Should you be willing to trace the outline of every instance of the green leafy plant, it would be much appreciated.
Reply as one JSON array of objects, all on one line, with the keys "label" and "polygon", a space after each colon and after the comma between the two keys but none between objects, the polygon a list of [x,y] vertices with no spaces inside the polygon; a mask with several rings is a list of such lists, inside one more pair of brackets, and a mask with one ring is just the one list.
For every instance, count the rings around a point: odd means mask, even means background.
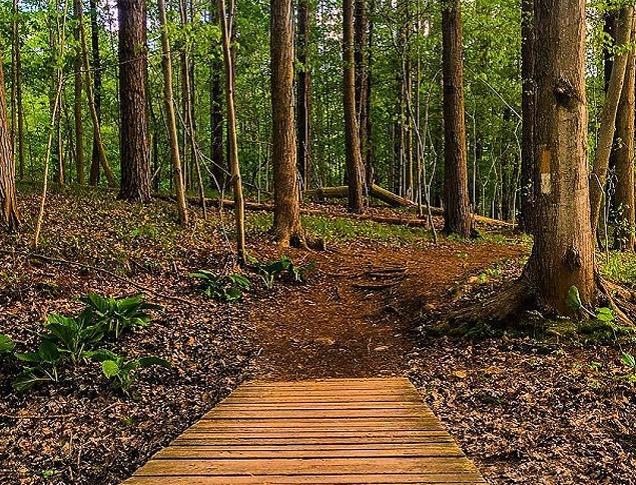
[{"label": "green leafy plant", "polygon": [[568,306],[574,310],[580,310],[586,314],[591,318],[578,324],[578,330],[582,333],[592,336],[594,340],[615,340],[620,336],[627,336],[632,338],[636,336],[636,328],[629,326],[621,325],[617,320],[615,312],[611,308],[605,307],[601,307],[591,311],[584,306],[581,301],[578,289],[573,285],[568,292],[567,300]]},{"label": "green leafy plant", "polygon": [[621,361],[627,368],[628,366],[629,372],[627,377],[631,382],[636,382],[636,358],[633,354],[627,353],[623,353],[621,357]]},{"label": "green leafy plant", "polygon": [[95,322],[91,312],[85,311],[76,316],[68,317],[55,313],[48,316],[45,326],[47,332],[42,336],[45,342],[49,342],[54,345],[59,353],[69,357],[74,364],[77,364],[82,357],[85,351],[91,349],[104,339],[104,326],[99,322]]},{"label": "green leafy plant", "polygon": [[201,270],[191,274],[192,277],[199,280],[201,289],[204,295],[208,297],[227,302],[232,302],[242,300],[244,292],[250,291],[251,284],[248,278],[243,275],[237,273],[226,275],[219,275],[207,270]]},{"label": "green leafy plant", "polygon": [[90,316],[96,324],[101,326],[106,336],[117,339],[126,331],[142,327],[147,327],[152,319],[151,315],[147,313],[147,310],[160,310],[160,306],[145,302],[143,295],[139,295],[127,298],[119,298],[105,297],[94,293],[90,293],[80,299],[85,304]]},{"label": "green leafy plant", "polygon": [[15,342],[8,336],[4,334],[0,334],[0,357],[4,354],[9,354],[14,351],[15,346]]},{"label": "green leafy plant", "polygon": [[171,365],[168,361],[154,356],[142,357],[135,359],[128,359],[111,351],[104,349],[99,350],[87,353],[88,357],[97,362],[101,363],[102,373],[112,382],[115,387],[120,389],[127,394],[135,380],[136,370],[157,366],[169,368]]},{"label": "green leafy plant", "polygon": [[20,361],[30,364],[22,369],[22,371],[13,382],[13,386],[16,390],[21,392],[27,390],[40,383],[45,382],[58,382],[58,366],[62,359],[62,356],[54,342],[47,340],[42,340],[36,352],[26,353],[15,353],[15,357]]},{"label": "green leafy plant", "polygon": [[257,272],[267,289],[272,289],[277,278],[286,273],[291,276],[294,281],[299,282],[304,282],[306,272],[315,266],[313,262],[302,265],[297,265],[288,257],[283,255],[280,259],[263,263],[253,259],[251,261]]}]

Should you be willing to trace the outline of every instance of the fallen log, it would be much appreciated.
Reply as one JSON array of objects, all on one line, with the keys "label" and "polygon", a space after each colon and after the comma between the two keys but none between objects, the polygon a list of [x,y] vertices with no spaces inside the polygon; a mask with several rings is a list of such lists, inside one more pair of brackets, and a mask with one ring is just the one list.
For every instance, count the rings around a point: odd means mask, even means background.
[{"label": "fallen log", "polygon": [[[308,215],[325,216],[346,218],[355,220],[368,221],[392,225],[402,225],[412,227],[418,227],[429,228],[430,226],[427,219],[423,219],[411,217],[394,217],[371,214],[335,213],[317,209],[301,208],[301,214]],[[474,220],[480,223],[510,228],[514,227],[515,224],[478,215],[474,215]],[[272,204],[245,201],[245,210],[273,212],[274,208]],[[234,208],[234,201],[226,199],[221,200],[214,198],[212,199],[204,199],[207,205],[215,207]],[[444,210],[440,208],[435,208],[431,207],[431,214],[438,216],[443,216]],[[154,195],[159,199],[174,202],[174,197],[169,195]],[[188,198],[188,203],[197,206],[201,204],[199,198]]]},{"label": "fallen log", "polygon": [[[413,202],[389,191],[376,184],[372,184],[370,191],[370,196],[382,201],[393,207],[407,207],[414,206]],[[306,197],[317,198],[344,198],[348,197],[348,186],[337,186],[335,187],[326,187],[304,191],[303,195]]]}]

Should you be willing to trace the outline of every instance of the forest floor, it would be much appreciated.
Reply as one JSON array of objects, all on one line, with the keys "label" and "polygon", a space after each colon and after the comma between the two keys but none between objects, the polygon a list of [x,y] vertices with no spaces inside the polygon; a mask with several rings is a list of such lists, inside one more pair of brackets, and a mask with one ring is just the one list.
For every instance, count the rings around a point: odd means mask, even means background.
[{"label": "forest floor", "polygon": [[[151,326],[127,335],[117,343],[117,350],[133,356],[156,355],[172,361],[172,368],[142,371],[131,398],[110,387],[95,364],[83,362],[76,368],[65,368],[59,383],[49,383],[19,395],[10,387],[18,366],[11,360],[0,363],[0,484],[114,484],[126,477],[159,448],[166,445],[245,379],[254,377],[285,380],[392,375],[409,375],[430,405],[490,483],[565,484],[583,483],[636,484],[635,431],[636,391],[622,376],[620,344],[589,342],[525,330],[515,333],[482,329],[471,336],[434,335],[426,330],[430,319],[465,300],[482,301],[517,273],[529,244],[513,236],[485,230],[483,240],[463,241],[443,238],[435,245],[425,230],[346,220],[337,206],[326,209],[334,215],[305,217],[306,228],[329,241],[325,252],[286,251],[295,262],[314,262],[305,284],[278,283],[269,291],[251,274],[253,289],[239,304],[218,303],[201,295],[189,274],[199,269],[228,271],[231,227],[228,214],[223,224],[216,213],[206,223],[197,212],[191,229],[179,229],[173,221],[173,207],[161,201],[147,206],[130,206],[103,195],[61,193],[52,195],[39,254],[85,265],[80,266],[28,256],[38,196],[22,195],[21,204],[26,223],[18,236],[0,236],[0,330],[16,340],[19,351],[32,350],[46,314],[78,310],[77,297],[91,291],[118,296],[139,293],[138,284],[153,290],[148,299],[164,306]],[[251,213],[248,219],[250,253],[262,261],[281,256],[264,232],[272,217],[267,213]],[[388,209],[374,209],[379,213],[394,213]]]}]

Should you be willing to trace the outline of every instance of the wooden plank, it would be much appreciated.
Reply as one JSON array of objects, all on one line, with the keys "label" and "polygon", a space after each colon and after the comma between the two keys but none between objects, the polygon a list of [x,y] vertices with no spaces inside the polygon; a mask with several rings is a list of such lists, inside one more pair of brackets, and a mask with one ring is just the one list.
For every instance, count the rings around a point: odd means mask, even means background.
[{"label": "wooden plank", "polygon": [[459,457],[463,456],[456,446],[450,443],[445,445],[395,446],[372,447],[363,445],[343,447],[324,446],[320,447],[312,446],[290,447],[267,447],[257,446],[224,448],[226,447],[190,446],[168,447],[155,455],[153,459],[271,459],[294,458],[298,459],[321,458],[365,458],[390,457],[394,458],[403,457]]},{"label": "wooden plank", "polygon": [[211,446],[217,446],[260,445],[275,445],[284,448],[291,445],[311,445],[315,446],[326,445],[339,445],[358,446],[362,443],[367,444],[408,444],[414,446],[425,443],[440,443],[453,442],[448,433],[436,432],[430,432],[426,435],[413,437],[393,436],[377,436],[362,438],[357,434],[353,436],[342,436],[338,437],[328,436],[319,437],[293,436],[278,437],[276,438],[256,436],[242,438],[233,436],[221,437],[212,434],[192,435],[183,435],[175,440],[171,445],[175,446],[197,444],[203,444]]},{"label": "wooden plank", "polygon": [[204,428],[268,428],[272,429],[285,428],[307,429],[310,428],[329,427],[352,428],[369,427],[379,429],[385,428],[400,429],[411,429],[424,426],[438,426],[439,424],[437,420],[430,418],[397,418],[393,419],[353,418],[346,417],[342,418],[309,418],[305,419],[299,418],[274,418],[262,417],[264,418],[244,419],[203,419],[194,426]]},{"label": "wooden plank", "polygon": [[370,402],[366,401],[350,402],[345,401],[339,402],[304,401],[294,402],[265,402],[257,400],[248,401],[244,400],[240,401],[230,401],[228,400],[218,405],[216,409],[230,410],[230,409],[250,411],[253,410],[266,410],[270,409],[279,410],[300,410],[304,411],[315,410],[328,410],[332,409],[353,410],[376,409],[382,410],[387,409],[418,409],[425,413],[430,413],[430,411],[425,405],[418,403],[396,401],[382,402]]},{"label": "wooden plank", "polygon": [[293,410],[259,409],[244,410],[219,407],[205,415],[203,419],[255,419],[259,418],[278,419],[304,419],[327,418],[352,419],[353,418],[376,418],[383,419],[410,418],[408,417],[434,419],[433,414],[425,411],[425,407],[408,409],[401,408],[395,409],[379,409],[371,408],[359,410],[341,409],[317,410],[305,410],[299,409]]},{"label": "wooden plank", "polygon": [[327,474],[379,473],[390,471],[394,473],[456,473],[476,471],[474,465],[464,458],[446,457],[394,458],[381,458],[377,457],[370,460],[355,458],[340,458],[326,459],[322,458],[308,459],[280,459],[274,460],[260,459],[170,460],[151,460],[138,472],[138,476],[161,476],[165,475],[182,476],[197,476],[239,474],[249,474],[258,473],[262,475],[275,474]]},{"label": "wooden plank", "polygon": [[407,379],[399,378],[372,378],[280,383],[258,382],[244,385],[179,437],[168,447],[160,451],[128,481],[126,485],[307,484],[469,484],[485,483],[474,466],[462,453]]},{"label": "wooden plank", "polygon": [[207,437],[211,439],[218,438],[239,438],[272,439],[278,438],[287,439],[295,437],[306,439],[307,438],[357,438],[363,442],[371,439],[384,438],[389,438],[401,439],[407,441],[416,438],[426,437],[430,436],[437,431],[443,433],[443,430],[413,430],[409,429],[393,430],[358,430],[354,429],[333,431],[328,429],[300,430],[296,430],[292,429],[287,431],[266,429],[246,430],[231,430],[221,431],[191,428],[181,435],[183,437]]},{"label": "wooden plank", "polygon": [[424,485],[442,484],[449,485],[473,485],[486,483],[480,476],[471,473],[459,474],[388,474],[364,474],[331,476],[309,475],[274,475],[264,476],[260,475],[246,476],[186,477],[165,476],[161,477],[134,477],[127,481],[125,485],[275,485],[310,484],[314,485],[327,484],[331,485],[354,484],[374,484],[397,485],[415,484]]}]

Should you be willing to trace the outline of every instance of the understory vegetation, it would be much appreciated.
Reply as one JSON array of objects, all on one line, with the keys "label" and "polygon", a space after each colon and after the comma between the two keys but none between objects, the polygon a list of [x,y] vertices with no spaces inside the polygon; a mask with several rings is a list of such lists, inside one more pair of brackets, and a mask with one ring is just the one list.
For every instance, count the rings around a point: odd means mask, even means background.
[{"label": "understory vegetation", "polygon": [[[279,381],[407,376],[486,480],[494,484],[636,484],[636,5],[632,0],[267,0],[13,0],[0,3],[0,485],[116,485],[248,380]],[[408,480],[468,479],[467,462],[418,429],[411,435],[412,409],[399,430],[351,419],[348,427],[392,442],[386,463],[405,468]],[[357,475],[393,480],[361,469],[353,439],[335,463],[323,455],[313,458],[354,481]],[[228,451],[213,443],[237,481],[256,479],[246,467],[269,459]],[[180,455],[173,462],[202,483],[222,466]],[[286,470],[284,476],[312,484],[314,468],[304,449],[300,458],[280,458],[288,468],[298,463],[309,473]],[[431,444],[434,452],[393,451],[394,438],[406,436]],[[249,418],[220,418],[229,442]],[[322,439],[338,421],[310,412]],[[295,419],[284,428],[282,443],[300,427]]]}]

